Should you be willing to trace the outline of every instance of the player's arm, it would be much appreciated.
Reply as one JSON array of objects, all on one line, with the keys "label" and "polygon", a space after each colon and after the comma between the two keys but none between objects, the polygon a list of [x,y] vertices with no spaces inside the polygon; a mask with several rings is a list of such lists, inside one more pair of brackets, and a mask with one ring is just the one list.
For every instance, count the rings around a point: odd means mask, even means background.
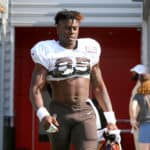
[{"label": "player's arm", "polygon": [[42,65],[38,64],[35,64],[34,70],[33,70],[31,82],[30,87],[30,99],[34,109],[35,109],[38,119],[39,117],[40,122],[42,122],[45,129],[49,132],[56,132],[57,128],[56,130],[52,128],[50,127],[52,127],[52,123],[57,126],[58,126],[58,123],[55,118],[50,115],[48,111],[44,106],[43,98],[42,97],[42,93],[43,87],[44,87],[46,83],[47,69],[45,69]]},{"label": "player's arm", "polygon": [[[116,120],[116,119],[113,111],[111,102],[106,86],[102,77],[102,74],[98,64],[96,65],[92,68],[91,77],[91,81],[93,92],[95,97],[98,102],[99,106],[100,105],[104,112],[104,114],[108,124],[114,124],[115,126]],[[116,126],[111,127],[114,129],[116,129]]]},{"label": "player's arm", "polygon": [[44,86],[45,86],[46,80],[47,71],[43,66],[39,64],[35,64],[34,71],[33,69],[32,75],[30,87],[30,99],[34,109],[35,109],[36,112],[37,110],[37,109],[43,106],[44,104],[43,105],[43,100],[41,92]]}]

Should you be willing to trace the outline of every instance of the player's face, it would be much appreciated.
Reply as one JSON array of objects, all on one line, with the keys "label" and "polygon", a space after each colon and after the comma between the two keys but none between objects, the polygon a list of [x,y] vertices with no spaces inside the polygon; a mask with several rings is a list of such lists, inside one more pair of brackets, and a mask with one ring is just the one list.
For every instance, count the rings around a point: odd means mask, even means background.
[{"label": "player's face", "polygon": [[57,32],[60,44],[66,48],[74,48],[75,44],[76,46],[76,41],[78,37],[80,22],[78,20],[74,19],[69,19],[67,20],[63,20],[59,21],[58,25],[57,26]]}]

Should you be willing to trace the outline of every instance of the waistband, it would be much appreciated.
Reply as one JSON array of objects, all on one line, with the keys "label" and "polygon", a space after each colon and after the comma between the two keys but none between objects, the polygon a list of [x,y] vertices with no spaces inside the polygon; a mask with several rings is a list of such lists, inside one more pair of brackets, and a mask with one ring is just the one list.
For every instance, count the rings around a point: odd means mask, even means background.
[{"label": "waistband", "polygon": [[92,108],[95,113],[96,117],[96,123],[97,129],[100,129],[101,127],[101,123],[99,113],[97,109],[91,99],[85,99],[87,100],[79,101],[76,103],[69,104],[65,103],[62,102],[62,103],[56,100],[52,100],[51,104],[52,103],[53,103],[57,105],[60,105],[65,107],[76,108],[80,108],[78,107],[83,106],[89,104]]},{"label": "waistband", "polygon": [[80,106],[88,103],[88,98],[87,100],[77,101],[65,101],[67,102],[62,101],[62,102],[58,100],[53,100],[50,102],[58,105],[59,105],[71,107],[72,106]]}]

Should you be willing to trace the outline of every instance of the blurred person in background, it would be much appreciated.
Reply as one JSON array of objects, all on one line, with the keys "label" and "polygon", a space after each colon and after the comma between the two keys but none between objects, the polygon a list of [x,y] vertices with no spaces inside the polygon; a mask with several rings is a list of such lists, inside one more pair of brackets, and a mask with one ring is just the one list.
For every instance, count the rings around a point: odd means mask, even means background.
[{"label": "blurred person in background", "polygon": [[150,150],[150,74],[148,74],[148,68],[145,66],[141,64],[138,64],[130,70],[132,74],[132,79],[136,81],[137,82],[134,88],[133,87],[132,95],[130,100],[129,109],[130,121],[134,134],[134,138],[135,146],[136,150]]}]

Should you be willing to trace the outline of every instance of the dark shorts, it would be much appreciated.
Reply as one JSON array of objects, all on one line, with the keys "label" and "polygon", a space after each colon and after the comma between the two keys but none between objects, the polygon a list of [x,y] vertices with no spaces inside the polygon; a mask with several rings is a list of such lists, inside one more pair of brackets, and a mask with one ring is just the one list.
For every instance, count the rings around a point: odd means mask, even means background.
[{"label": "dark shorts", "polygon": [[49,137],[51,142],[52,150],[68,150],[70,149],[70,145],[73,144],[75,146],[75,150],[96,150],[97,146],[97,142],[96,123],[96,119],[95,114],[91,106],[86,102],[82,102],[78,104],[70,105],[61,104],[54,101],[53,100],[50,104],[50,111],[51,115],[55,115],[54,114],[57,116],[57,120],[59,123],[60,124],[58,133],[49,134]]}]

